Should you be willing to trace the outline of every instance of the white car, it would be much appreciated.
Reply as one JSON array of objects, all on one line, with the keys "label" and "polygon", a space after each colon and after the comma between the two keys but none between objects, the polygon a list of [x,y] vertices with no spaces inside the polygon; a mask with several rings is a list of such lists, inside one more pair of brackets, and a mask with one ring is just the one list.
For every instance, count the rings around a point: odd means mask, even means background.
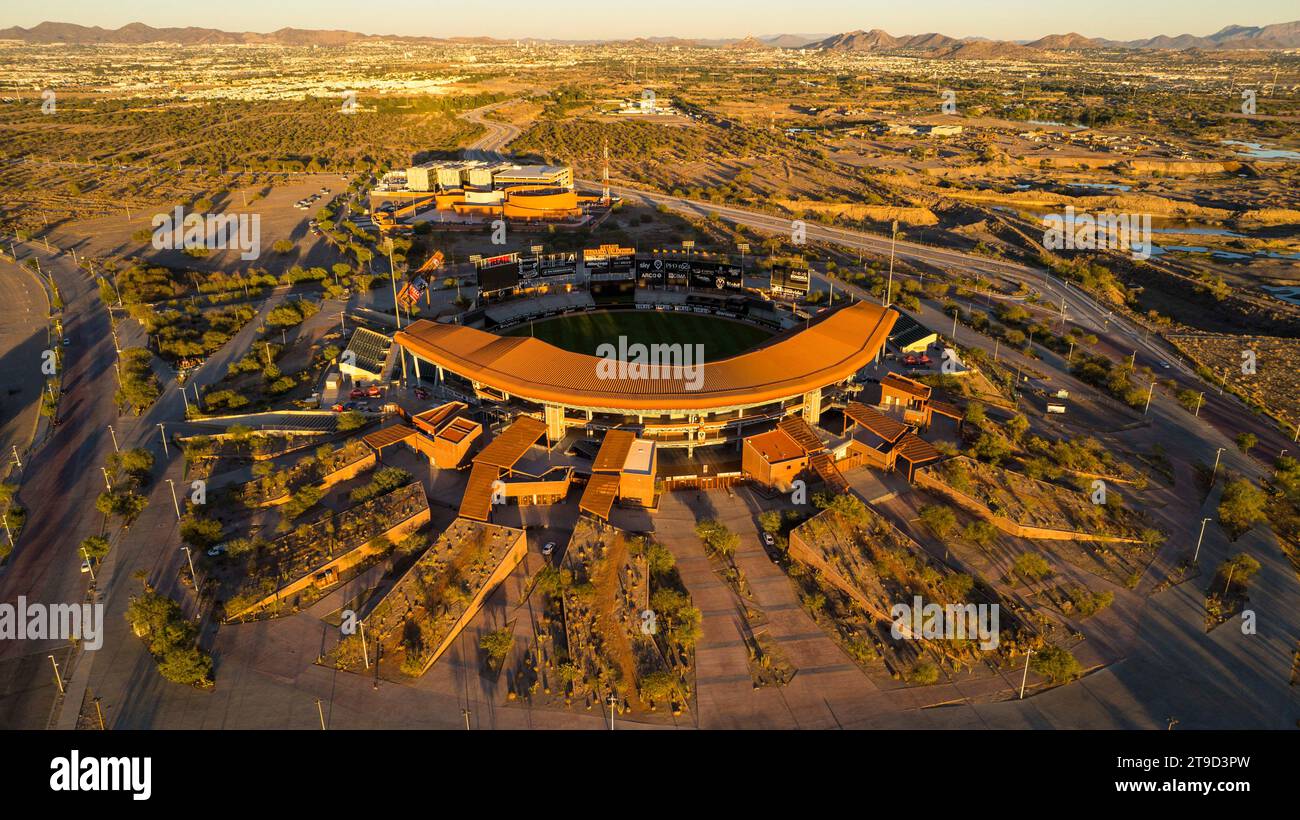
[{"label": "white car", "polygon": [[206,553],[209,557],[216,557],[225,553],[226,551],[226,544],[218,544],[207,550]]},{"label": "white car", "polygon": [[544,544],[542,548],[542,554],[545,556],[549,556],[553,553],[556,546],[556,543],[552,541]]},{"label": "white car", "polygon": [[87,559],[83,559],[80,570],[83,574],[91,571],[91,564],[90,559],[86,558]]},{"label": "white car", "polygon": [[763,542],[765,546],[770,547],[774,546],[775,542],[774,538],[771,533],[765,532],[763,534]]}]

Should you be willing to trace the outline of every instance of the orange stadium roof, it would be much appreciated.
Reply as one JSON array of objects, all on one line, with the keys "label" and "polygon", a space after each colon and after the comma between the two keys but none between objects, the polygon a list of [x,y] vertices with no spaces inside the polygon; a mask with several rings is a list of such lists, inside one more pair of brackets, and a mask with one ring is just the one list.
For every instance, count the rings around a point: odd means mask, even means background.
[{"label": "orange stadium roof", "polygon": [[702,410],[780,400],[846,379],[872,360],[884,344],[898,314],[862,301],[836,310],[807,329],[759,349],[703,365],[703,380],[693,386],[687,377],[603,378],[598,367],[603,360],[589,355],[565,351],[533,337],[502,337],[472,328],[420,320],[395,335],[396,342],[419,357],[473,380],[529,400],[582,407],[604,407],[637,410]]}]

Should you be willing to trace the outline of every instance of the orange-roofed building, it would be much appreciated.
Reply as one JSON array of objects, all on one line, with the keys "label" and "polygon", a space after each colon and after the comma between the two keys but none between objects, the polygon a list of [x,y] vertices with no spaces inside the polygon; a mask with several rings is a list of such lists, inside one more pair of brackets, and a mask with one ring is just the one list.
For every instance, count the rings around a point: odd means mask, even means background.
[{"label": "orange-roofed building", "polygon": [[623,375],[605,359],[563,350],[534,337],[503,337],[469,327],[419,320],[396,334],[395,341],[414,356],[417,377],[431,375],[461,391],[493,402],[510,402],[543,419],[549,440],[559,442],[570,428],[597,430],[636,427],[639,437],[655,439],[657,446],[693,448],[712,444],[737,443],[747,426],[774,423],[796,413],[813,425],[819,420],[825,390],[853,382],[859,371],[881,355],[897,314],[864,301],[830,311],[809,327],[756,350],[702,364],[692,373],[666,367],[667,373]]},{"label": "orange-roofed building", "polygon": [[762,434],[745,437],[742,449],[742,469],[745,474],[764,486],[782,491],[788,490],[792,483],[808,465],[808,452],[797,440],[783,429],[778,428]]}]

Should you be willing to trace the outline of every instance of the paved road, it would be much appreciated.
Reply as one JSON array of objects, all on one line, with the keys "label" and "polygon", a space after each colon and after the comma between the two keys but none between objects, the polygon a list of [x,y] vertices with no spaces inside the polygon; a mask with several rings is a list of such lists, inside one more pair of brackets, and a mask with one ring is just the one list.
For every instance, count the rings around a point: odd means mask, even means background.
[{"label": "paved road", "polygon": [[[1137,352],[1137,365],[1153,367],[1162,378],[1176,376],[1182,386],[1207,392],[1201,415],[1220,422],[1225,430],[1254,432],[1260,440],[1258,451],[1267,459],[1289,443],[1287,437],[1279,432],[1275,424],[1252,411],[1231,394],[1219,395],[1217,389],[1203,382],[1179,354],[1163,340],[1095,301],[1091,296],[1068,282],[1063,282],[1044,271],[1011,262],[902,241],[896,244],[897,258],[935,266],[945,270],[968,272],[1028,285],[1040,291],[1048,302],[1058,306],[1064,299],[1067,321],[1097,335],[1117,350]],[[662,204],[674,210],[699,216],[715,213],[734,224],[785,235],[791,231],[789,219],[729,206],[702,202],[621,186],[611,186],[612,191],[626,198],[637,198],[655,207]],[[807,223],[806,238],[888,256],[890,249],[889,237]],[[836,280],[836,291],[852,293],[856,298],[871,301],[878,299],[860,287]],[[826,287],[826,277],[816,273],[815,278]],[[599,186],[597,182],[579,181],[584,185]]]},{"label": "paved road", "polygon": [[36,428],[43,377],[40,371],[41,353],[51,346],[48,329],[49,302],[44,287],[37,281],[36,274],[7,261],[0,263],[0,287],[6,298],[6,309],[0,313],[0,433],[0,456],[7,464],[11,462],[14,446],[22,454],[28,448]]},{"label": "paved road", "polygon": [[461,114],[460,118],[486,128],[486,133],[465,149],[463,153],[468,159],[489,160],[504,160],[501,150],[521,133],[520,129],[510,124],[487,118],[484,116],[510,100],[478,108]]},{"label": "paved road", "polygon": [[[42,269],[53,274],[65,302],[64,333],[77,342],[66,349],[63,376],[65,392],[59,409],[63,421],[46,443],[25,464],[25,476],[18,499],[28,511],[28,521],[0,582],[0,601],[15,601],[20,594],[33,603],[80,603],[86,596],[88,577],[82,574],[75,547],[84,537],[101,532],[103,521],[92,502],[105,485],[99,470],[112,447],[107,425],[119,423],[114,401],[114,354],[107,311],[100,305],[95,286],[64,257],[54,256],[32,244],[20,252],[39,257]],[[43,728],[56,691],[50,668],[29,667],[30,676],[9,686],[10,694],[0,698],[0,726]],[[0,663],[15,663],[21,656],[42,654],[64,644],[58,641],[0,642]],[[125,447],[127,429],[117,430]]]}]

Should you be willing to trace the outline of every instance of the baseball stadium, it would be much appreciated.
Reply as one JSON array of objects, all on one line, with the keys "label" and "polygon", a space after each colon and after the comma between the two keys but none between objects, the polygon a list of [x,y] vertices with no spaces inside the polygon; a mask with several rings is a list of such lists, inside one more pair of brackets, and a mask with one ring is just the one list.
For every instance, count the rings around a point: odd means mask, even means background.
[{"label": "baseball stadium", "polygon": [[[417,377],[501,408],[511,416],[528,415],[544,421],[548,438],[558,442],[574,427],[590,433],[626,428],[662,447],[698,447],[739,442],[747,428],[771,424],[795,413],[815,425],[824,403],[842,401],[841,391],[853,383],[857,372],[881,356],[897,313],[861,301],[822,315],[802,329],[780,336],[744,353],[710,361],[660,360],[664,366],[610,368],[608,358],[565,349],[533,336],[502,336],[472,327],[419,320],[396,334],[395,342],[412,355]],[[668,344],[662,354],[681,356],[687,345]]]}]

